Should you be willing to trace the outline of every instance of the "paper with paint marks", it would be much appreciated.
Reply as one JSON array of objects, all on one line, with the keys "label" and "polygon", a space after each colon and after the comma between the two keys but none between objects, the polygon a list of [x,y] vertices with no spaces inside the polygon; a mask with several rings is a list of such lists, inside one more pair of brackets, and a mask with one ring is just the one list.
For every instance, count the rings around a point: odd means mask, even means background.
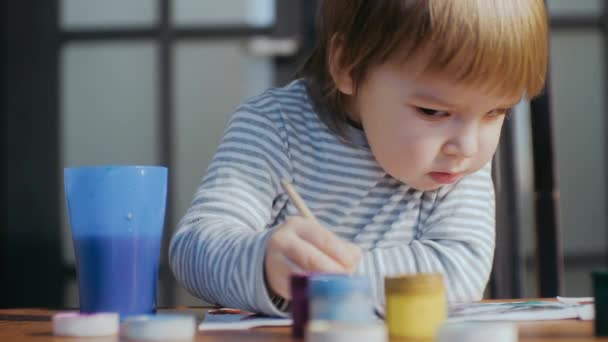
[{"label": "paper with paint marks", "polygon": [[221,309],[217,310],[211,310],[207,312],[203,320],[199,325],[198,330],[203,331],[230,330],[245,330],[260,327],[291,326],[292,324],[292,319],[288,318],[284,318],[270,317],[243,311],[231,309]]},{"label": "paper with paint marks", "polygon": [[530,321],[571,319],[592,320],[594,316],[593,298],[572,298],[558,297],[556,301],[527,301],[505,302],[483,302],[456,304],[450,305],[448,311],[449,321]]}]

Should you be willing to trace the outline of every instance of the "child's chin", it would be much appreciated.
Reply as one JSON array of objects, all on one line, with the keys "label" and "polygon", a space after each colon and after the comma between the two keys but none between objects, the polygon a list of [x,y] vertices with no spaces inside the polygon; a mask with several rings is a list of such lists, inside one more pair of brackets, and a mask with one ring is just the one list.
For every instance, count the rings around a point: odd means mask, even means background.
[{"label": "child's chin", "polygon": [[433,181],[429,179],[429,180],[410,181],[399,179],[402,182],[412,188],[418,191],[431,191],[436,190],[443,186],[445,184],[441,184]]},{"label": "child's chin", "polygon": [[436,184],[432,184],[416,185],[409,185],[413,188],[419,191],[432,191],[436,190],[445,185],[446,184],[442,184],[434,183]]}]

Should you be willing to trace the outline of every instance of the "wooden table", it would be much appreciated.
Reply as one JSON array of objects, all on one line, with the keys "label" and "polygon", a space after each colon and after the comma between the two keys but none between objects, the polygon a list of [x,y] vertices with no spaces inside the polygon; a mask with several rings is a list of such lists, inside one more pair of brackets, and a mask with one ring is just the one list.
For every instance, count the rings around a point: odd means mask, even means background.
[{"label": "wooden table", "polygon": [[[61,342],[117,342],[121,340],[117,337],[87,338],[69,338],[53,337],[52,332],[51,316],[56,310],[38,309],[5,309],[0,311],[0,342],[42,342],[46,341]],[[538,342],[561,341],[575,342],[592,341],[608,341],[608,338],[593,338],[593,321],[567,320],[561,321],[533,322],[519,322],[520,342]],[[196,341],[206,342],[259,341],[277,342],[282,341],[298,341],[291,338],[290,328],[283,327],[279,328],[263,328],[247,331],[229,332],[197,333]],[[201,320],[207,308],[180,308],[159,311],[164,312],[186,312],[195,314]],[[408,341],[404,340],[392,339],[391,341]]]}]

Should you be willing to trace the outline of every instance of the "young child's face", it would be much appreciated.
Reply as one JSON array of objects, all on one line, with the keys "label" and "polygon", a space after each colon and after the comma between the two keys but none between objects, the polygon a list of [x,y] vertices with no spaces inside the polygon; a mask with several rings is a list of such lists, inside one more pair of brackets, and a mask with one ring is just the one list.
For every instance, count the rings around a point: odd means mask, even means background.
[{"label": "young child's face", "polygon": [[388,62],[371,69],[357,91],[352,108],[353,119],[360,120],[375,158],[387,173],[420,191],[432,190],[446,184],[454,183],[464,176],[480,169],[492,158],[498,143],[502,125],[508,109],[518,102],[520,98],[508,98],[490,94],[471,87],[461,86],[439,75],[421,74],[412,62],[405,66],[396,63]]}]

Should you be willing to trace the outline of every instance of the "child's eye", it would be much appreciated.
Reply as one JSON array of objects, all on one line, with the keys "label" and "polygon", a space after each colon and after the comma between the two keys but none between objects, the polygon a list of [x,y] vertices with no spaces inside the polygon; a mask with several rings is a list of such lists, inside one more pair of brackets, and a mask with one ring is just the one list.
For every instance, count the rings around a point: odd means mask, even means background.
[{"label": "child's eye", "polygon": [[512,108],[501,108],[490,111],[486,115],[486,116],[491,118],[495,117],[504,116],[508,116],[511,114],[512,110]]},{"label": "child's eye", "polygon": [[436,118],[444,117],[449,115],[450,114],[444,111],[441,111],[427,108],[417,107],[417,110],[425,116]]}]

